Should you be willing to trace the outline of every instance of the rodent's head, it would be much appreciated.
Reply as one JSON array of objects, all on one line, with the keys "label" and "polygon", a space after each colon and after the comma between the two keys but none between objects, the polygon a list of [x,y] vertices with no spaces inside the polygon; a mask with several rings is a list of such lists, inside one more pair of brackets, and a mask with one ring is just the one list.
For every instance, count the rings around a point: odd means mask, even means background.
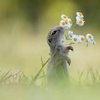
[{"label": "rodent's head", "polygon": [[50,47],[54,47],[59,44],[60,44],[61,41],[64,36],[64,28],[60,26],[57,26],[55,27],[49,31],[47,39],[47,41]]}]

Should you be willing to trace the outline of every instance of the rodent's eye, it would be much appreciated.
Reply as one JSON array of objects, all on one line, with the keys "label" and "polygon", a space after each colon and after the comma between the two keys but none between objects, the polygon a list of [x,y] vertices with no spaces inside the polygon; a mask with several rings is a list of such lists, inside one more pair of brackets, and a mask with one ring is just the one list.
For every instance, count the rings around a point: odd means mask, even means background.
[{"label": "rodent's eye", "polygon": [[57,31],[58,30],[56,30],[52,32],[52,35],[55,35]]}]

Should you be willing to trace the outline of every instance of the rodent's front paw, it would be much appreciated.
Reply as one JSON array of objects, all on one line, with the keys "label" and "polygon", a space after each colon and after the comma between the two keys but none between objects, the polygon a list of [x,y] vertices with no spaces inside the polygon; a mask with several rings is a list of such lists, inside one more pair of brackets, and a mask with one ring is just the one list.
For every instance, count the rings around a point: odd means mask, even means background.
[{"label": "rodent's front paw", "polygon": [[74,48],[72,46],[68,46],[67,45],[66,50],[69,50],[74,51]]}]

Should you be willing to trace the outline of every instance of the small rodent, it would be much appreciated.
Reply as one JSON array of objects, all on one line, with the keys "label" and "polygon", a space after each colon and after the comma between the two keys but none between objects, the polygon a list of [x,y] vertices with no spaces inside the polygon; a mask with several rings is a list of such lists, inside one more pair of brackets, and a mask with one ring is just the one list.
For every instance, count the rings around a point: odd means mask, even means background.
[{"label": "small rodent", "polygon": [[68,71],[67,66],[68,68],[67,62],[70,66],[71,61],[69,57],[68,58],[68,54],[69,50],[72,50],[73,52],[73,48],[74,47],[70,46],[65,47],[63,43],[64,33],[64,28],[60,26],[57,26],[55,27],[49,31],[47,38],[47,41],[50,48],[50,59],[48,63],[47,70],[47,79],[48,83],[56,83],[54,82],[58,83],[57,82],[67,78],[68,76]]}]

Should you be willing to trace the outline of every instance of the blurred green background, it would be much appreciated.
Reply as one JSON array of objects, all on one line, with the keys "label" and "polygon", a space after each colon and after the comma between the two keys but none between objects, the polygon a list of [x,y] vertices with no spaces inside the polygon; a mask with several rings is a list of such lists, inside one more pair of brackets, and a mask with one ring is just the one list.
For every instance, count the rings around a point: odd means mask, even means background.
[{"label": "blurred green background", "polygon": [[46,42],[46,38],[48,33],[51,28],[59,24],[61,14],[65,14],[72,18],[72,20],[75,20],[75,13],[78,11],[82,11],[85,17],[85,19],[86,23],[84,27],[80,28],[77,27],[73,29],[78,33],[83,34],[84,34],[89,32],[95,36],[95,41],[98,43],[94,46],[90,45],[88,48],[84,45],[78,45],[74,46],[75,51],[70,53],[70,56],[72,60],[72,63],[70,67],[70,72],[76,72],[81,70],[82,71],[91,67],[94,68],[98,68],[99,70],[100,64],[100,42],[99,38],[100,28],[99,29],[100,23],[100,1],[98,0],[47,0],[0,0],[0,66],[1,70],[4,69],[18,69],[23,71],[27,75],[35,75],[41,66],[41,55],[45,62],[48,59],[49,55],[49,48]]}]

